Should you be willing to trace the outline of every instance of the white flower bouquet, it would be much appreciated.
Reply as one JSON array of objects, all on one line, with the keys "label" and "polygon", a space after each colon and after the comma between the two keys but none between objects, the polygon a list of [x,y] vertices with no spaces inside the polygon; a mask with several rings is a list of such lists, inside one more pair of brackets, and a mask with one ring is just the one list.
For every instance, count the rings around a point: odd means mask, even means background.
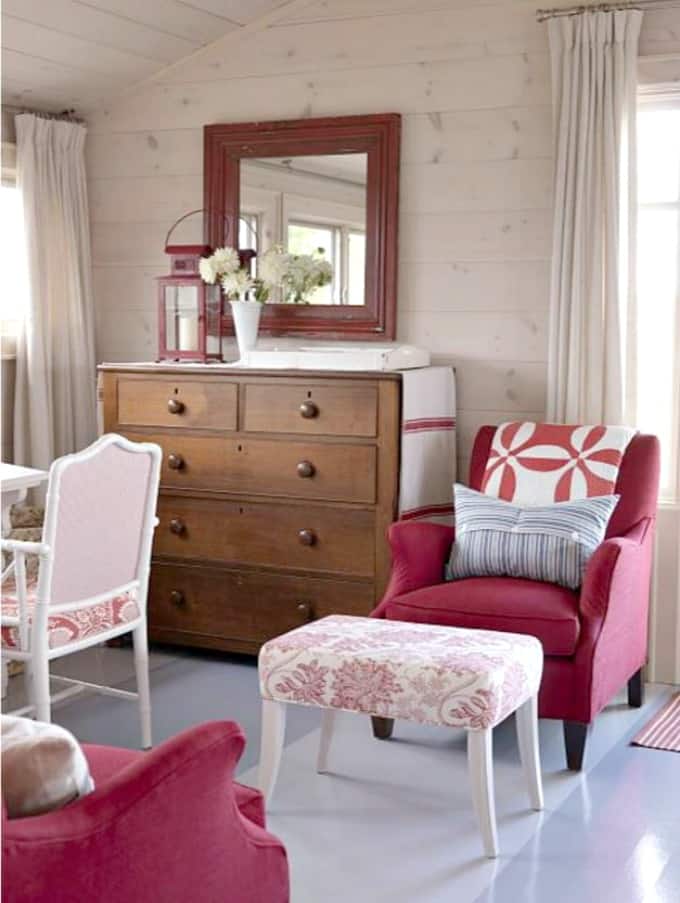
[{"label": "white flower bouquet", "polygon": [[258,277],[253,277],[247,269],[241,266],[238,252],[232,247],[219,248],[209,257],[200,259],[199,269],[202,279],[211,285],[219,282],[226,297],[231,300],[237,299],[248,300],[264,303],[269,299],[272,289],[278,286],[282,289],[285,301],[298,304],[309,303],[309,296],[317,289],[331,283],[333,276],[332,265],[324,258],[324,248],[318,248],[313,254],[293,255],[288,253],[279,245],[275,245],[264,253],[258,260]]},{"label": "white flower bouquet", "polygon": [[262,303],[267,301],[274,286],[280,284],[279,274],[281,271],[283,258],[287,257],[279,247],[273,247],[263,254],[259,261],[260,276],[253,277],[247,268],[242,267],[238,251],[231,247],[217,248],[210,257],[200,258],[199,271],[202,278],[206,283],[213,284],[219,282],[226,297],[230,300],[250,300]]}]

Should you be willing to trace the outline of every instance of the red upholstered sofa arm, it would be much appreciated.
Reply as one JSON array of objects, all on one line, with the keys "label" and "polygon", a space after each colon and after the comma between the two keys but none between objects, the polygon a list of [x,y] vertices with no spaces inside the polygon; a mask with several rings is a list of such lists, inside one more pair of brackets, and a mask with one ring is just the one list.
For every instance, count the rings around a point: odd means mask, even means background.
[{"label": "red upholstered sofa arm", "polygon": [[388,601],[395,596],[424,587],[439,584],[444,580],[444,570],[456,534],[452,527],[432,523],[401,521],[391,525],[388,534],[392,555],[392,566],[390,579],[382,601],[372,613],[373,617],[383,617]]},{"label": "red upholstered sofa arm", "polygon": [[155,900],[200,903],[237,900],[241,903],[289,903],[287,855],[280,841],[239,814],[234,794],[233,773],[246,741],[238,725],[232,722],[210,722],[183,732],[130,764],[92,793],[58,811],[41,816],[3,822],[3,903],[72,903],[84,901],[140,903]]},{"label": "red upholstered sofa arm", "polygon": [[651,535],[652,518],[644,518],[624,535],[605,540],[597,549],[588,562],[580,595],[580,609],[582,617],[589,620],[597,620],[605,618],[614,599],[617,609],[628,609],[628,617],[632,617],[636,611],[645,619],[647,615],[648,577],[652,551]]}]

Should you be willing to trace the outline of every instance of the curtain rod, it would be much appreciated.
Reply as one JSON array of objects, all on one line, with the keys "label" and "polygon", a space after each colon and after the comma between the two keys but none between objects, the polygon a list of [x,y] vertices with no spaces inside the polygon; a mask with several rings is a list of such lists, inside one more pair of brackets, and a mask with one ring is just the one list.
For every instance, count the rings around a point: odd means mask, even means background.
[{"label": "curtain rod", "polygon": [[41,118],[58,121],[66,121],[81,124],[85,124],[85,120],[79,117],[74,109],[67,109],[57,113],[37,110],[28,108],[4,104],[3,111],[14,115],[29,114],[37,116]]},{"label": "curtain rod", "polygon": [[642,10],[649,9],[680,8],[680,0],[632,0],[628,2],[622,0],[622,2],[614,3],[597,3],[567,7],[548,9],[538,9],[535,14],[539,23],[550,18],[577,15],[586,12],[605,12],[632,9]]}]

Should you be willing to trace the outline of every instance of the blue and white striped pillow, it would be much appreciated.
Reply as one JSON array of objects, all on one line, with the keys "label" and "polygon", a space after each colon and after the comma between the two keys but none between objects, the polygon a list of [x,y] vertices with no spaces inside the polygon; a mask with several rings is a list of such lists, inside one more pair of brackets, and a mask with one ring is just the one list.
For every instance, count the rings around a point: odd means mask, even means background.
[{"label": "blue and white striped pillow", "polygon": [[521,507],[456,484],[454,488],[456,541],[453,546],[446,575],[451,580],[484,576],[511,576],[549,582],[576,589],[580,586],[587,561],[604,538],[607,525],[619,499],[615,494],[557,503],[549,506]]}]

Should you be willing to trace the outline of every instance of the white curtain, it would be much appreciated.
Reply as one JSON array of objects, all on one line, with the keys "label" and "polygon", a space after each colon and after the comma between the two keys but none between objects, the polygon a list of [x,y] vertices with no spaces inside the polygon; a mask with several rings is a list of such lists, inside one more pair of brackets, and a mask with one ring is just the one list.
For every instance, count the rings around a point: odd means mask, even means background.
[{"label": "white curtain", "polygon": [[548,419],[560,422],[620,424],[630,420],[635,381],[634,328],[635,287],[636,131],[636,67],[642,12],[635,10],[588,12],[550,19],[549,28],[555,125],[555,193],[548,382]]},{"label": "white curtain", "polygon": [[96,383],[90,243],[84,155],[85,127],[77,123],[45,119],[29,113],[16,116],[17,148],[17,183],[23,198],[29,282],[29,306],[23,330],[18,339],[15,402],[14,460],[17,464],[47,468],[55,457],[86,446],[96,435]]}]

